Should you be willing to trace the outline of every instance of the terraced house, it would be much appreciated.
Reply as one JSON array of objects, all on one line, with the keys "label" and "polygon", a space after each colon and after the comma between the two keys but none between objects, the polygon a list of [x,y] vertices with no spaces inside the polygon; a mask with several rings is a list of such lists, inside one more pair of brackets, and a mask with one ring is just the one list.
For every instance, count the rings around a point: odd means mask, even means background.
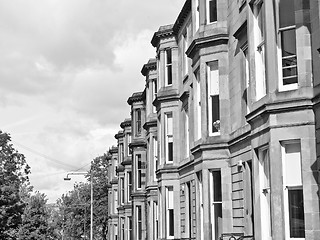
[{"label": "terraced house", "polygon": [[[155,47],[156,59],[150,59],[143,67],[141,72],[145,79],[145,89],[129,97],[128,103],[131,107],[131,118],[122,123],[123,130],[116,135],[119,161],[110,161],[110,172],[117,164],[117,181],[111,177],[110,188],[110,198],[115,209],[110,214],[109,239],[213,239],[233,239],[282,240],[296,239],[317,240],[320,235],[320,195],[319,191],[320,147],[319,123],[320,119],[319,99],[320,69],[320,0],[314,0],[186,0],[175,22],[171,25],[161,26],[151,39],[151,44]],[[128,132],[132,131],[131,141],[125,140]],[[110,149],[110,158],[116,154]],[[118,222],[114,219],[114,214],[118,214]]]}]

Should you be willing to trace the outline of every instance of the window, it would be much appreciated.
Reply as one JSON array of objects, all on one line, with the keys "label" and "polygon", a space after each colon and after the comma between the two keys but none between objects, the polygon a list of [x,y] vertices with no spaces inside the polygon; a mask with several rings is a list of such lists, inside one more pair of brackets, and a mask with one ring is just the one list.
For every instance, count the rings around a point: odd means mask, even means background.
[{"label": "window", "polygon": [[125,218],[121,217],[120,220],[120,227],[121,231],[120,235],[120,239],[123,240],[125,239]]},{"label": "window", "polygon": [[166,69],[166,85],[169,86],[167,85],[172,85],[172,49],[167,49],[165,52],[166,59],[165,63]]},{"label": "window", "polygon": [[301,156],[300,143],[296,142],[296,143],[283,144],[283,171],[284,197],[285,225],[286,239],[304,239],[305,237],[304,205],[303,192],[302,178],[301,163]]},{"label": "window", "polygon": [[271,202],[270,195],[270,169],[269,162],[270,164],[269,155],[269,148],[265,147],[259,150],[259,170],[260,192],[260,202],[261,216],[264,216],[260,221],[261,234],[260,239],[263,240],[267,239],[271,239],[271,227],[270,200]]},{"label": "window", "polygon": [[127,134],[127,140],[128,138],[127,142],[128,141],[127,147],[128,147],[127,151],[128,149],[128,156],[131,156],[132,155],[132,151],[130,147],[131,141],[131,134]]},{"label": "window", "polygon": [[118,203],[118,194],[117,190],[114,190],[114,213],[117,213]]},{"label": "window", "polygon": [[187,40],[188,42],[187,36],[188,38],[187,33],[187,32],[186,30],[182,36],[182,54],[181,52],[182,57],[183,71],[183,75],[187,75],[188,71],[188,59],[186,54],[187,48]]},{"label": "window", "polygon": [[153,202],[153,220],[154,218],[153,229],[154,239],[158,239],[158,231],[159,223],[158,210],[158,206],[157,202]]},{"label": "window", "polygon": [[142,183],[142,165],[141,156],[142,155],[138,154],[136,156],[136,165],[137,173],[136,171],[137,175],[137,179],[136,183],[137,189],[141,189]]},{"label": "window", "polygon": [[132,236],[132,217],[127,217],[128,221],[128,227],[127,232],[128,230],[127,235],[127,240],[132,240],[133,239]]},{"label": "window", "polygon": [[151,138],[153,139],[153,154],[154,164],[153,169],[154,181],[156,181],[156,172],[158,168],[158,145],[157,138],[155,137]]},{"label": "window", "polygon": [[196,121],[194,121],[195,127],[195,140],[197,140],[201,138],[201,100],[200,77],[200,73],[199,69],[194,73],[195,77],[195,97],[194,95],[195,111]]},{"label": "window", "polygon": [[220,114],[219,93],[219,76],[218,61],[208,62],[207,66],[208,72],[207,70],[208,86],[208,115],[209,123],[208,125],[210,129],[209,130],[209,134],[211,135],[215,135],[219,133],[220,131]]},{"label": "window", "polygon": [[124,188],[124,179],[122,176],[120,179],[120,204],[124,204],[125,189]]},{"label": "window", "polygon": [[137,238],[135,239],[140,240],[142,239],[142,213],[141,206],[136,206],[136,211],[137,227]]},{"label": "window", "polygon": [[198,184],[198,205],[200,209],[200,211],[198,217],[199,221],[197,221],[201,224],[199,224],[200,230],[200,239],[203,240],[203,198],[202,193],[203,195],[202,177],[202,172],[198,172],[197,174]]},{"label": "window", "polygon": [[202,212],[204,211],[203,206],[203,193],[202,172],[198,172],[197,174],[198,186],[198,205],[200,209],[199,215],[200,229],[200,239],[202,240],[204,239],[203,232],[204,228],[203,217],[204,213]]},{"label": "window", "polygon": [[166,155],[167,163],[172,163],[173,161],[173,122],[172,113],[167,113],[166,115],[165,113],[166,131]]},{"label": "window", "polygon": [[265,36],[264,38],[265,30],[265,14],[264,1],[262,0],[256,0],[254,3],[253,8],[255,19],[255,31],[256,51],[255,55],[256,67],[256,100],[258,100],[262,98],[262,97],[266,95],[266,89],[265,66]]},{"label": "window", "polygon": [[294,5],[292,0],[280,0],[279,7],[279,34],[281,49],[281,54],[282,76],[282,80],[280,83],[280,90],[288,90],[292,89],[297,88],[298,79],[297,74],[297,61],[296,38],[295,13]]},{"label": "window", "polygon": [[167,206],[166,213],[167,231],[167,237],[169,238],[173,238],[174,234],[174,204],[173,187],[171,186],[166,188],[166,197],[167,195],[166,204],[166,208]]},{"label": "window", "polygon": [[217,0],[206,0],[207,19],[207,23],[209,23],[216,22],[217,20]]},{"label": "window", "polygon": [[136,136],[140,136],[141,134],[142,127],[141,116],[141,109],[137,109],[136,112]]},{"label": "window", "polygon": [[[157,79],[155,79],[152,81],[153,87],[153,97],[152,102],[156,99],[157,95],[158,88],[157,90],[158,86],[157,85]],[[153,106],[153,112],[156,112],[156,108],[157,107]]]},{"label": "window", "polygon": [[114,239],[117,240],[118,240],[118,225],[115,224],[114,227],[114,237],[115,235]]},{"label": "window", "polygon": [[128,201],[131,201],[132,197],[131,198],[132,190],[132,176],[131,171],[128,171],[127,174],[128,192],[127,191],[128,197]]},{"label": "window", "polygon": [[222,188],[221,181],[221,171],[219,170],[215,170],[211,172],[210,181],[210,190],[211,190],[210,194],[211,214],[212,238],[213,240],[218,238],[222,233],[222,195],[221,186]]},{"label": "window", "polygon": [[190,146],[189,139],[189,115],[187,107],[184,111],[184,135],[185,145],[184,143],[185,149],[185,157],[189,157]]},{"label": "window", "polygon": [[123,145],[124,147],[123,143],[121,143],[119,144],[119,148],[120,160],[119,158],[120,162],[119,160],[120,164],[124,159],[124,149]]},{"label": "window", "polygon": [[196,28],[195,26],[196,32],[199,28],[200,24],[200,13],[199,0],[195,0],[196,5],[195,6],[195,12],[196,10],[195,15],[195,20]]}]

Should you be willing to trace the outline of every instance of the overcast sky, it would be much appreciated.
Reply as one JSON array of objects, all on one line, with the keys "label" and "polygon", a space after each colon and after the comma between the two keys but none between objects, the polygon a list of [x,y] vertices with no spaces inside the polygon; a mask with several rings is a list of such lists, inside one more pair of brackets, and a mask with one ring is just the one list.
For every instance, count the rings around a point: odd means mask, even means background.
[{"label": "overcast sky", "polygon": [[[74,182],[64,182],[63,178],[67,172],[86,166],[83,170],[88,170],[90,162],[93,158],[103,154],[116,142],[114,136],[120,128],[120,123],[131,114],[127,99],[134,92],[143,90],[145,80],[140,72],[143,65],[151,58],[155,56],[155,50],[150,43],[153,33],[158,30],[159,26],[174,23],[183,5],[184,0],[0,0],[0,112],[0,129],[11,134],[14,146],[20,152],[24,154],[28,163],[31,167],[31,184],[39,191],[45,193],[51,203],[72,188]],[[75,181],[83,181],[81,177],[74,177]]]}]

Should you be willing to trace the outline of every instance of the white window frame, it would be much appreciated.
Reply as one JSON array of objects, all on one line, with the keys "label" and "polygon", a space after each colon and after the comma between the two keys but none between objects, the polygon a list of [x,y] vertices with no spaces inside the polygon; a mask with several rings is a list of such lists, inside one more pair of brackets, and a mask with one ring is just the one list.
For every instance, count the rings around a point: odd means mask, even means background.
[{"label": "white window frame", "polygon": [[[219,99],[220,88],[219,85],[220,81],[219,72],[219,64],[217,60],[211,62],[207,62],[207,82],[208,86],[207,91],[208,113],[208,131],[210,136],[213,136],[220,135],[220,126],[217,132],[213,132],[213,121],[212,117],[213,113],[212,101],[213,97],[217,97],[217,95]],[[219,102],[219,110],[218,108],[219,114],[219,118],[214,122],[219,121],[219,126],[220,124],[220,100]]]},{"label": "white window frame", "polygon": [[[174,148],[173,143],[174,145],[173,136],[173,113],[171,112],[167,112],[169,113],[165,113],[165,141],[166,159],[166,163],[171,164],[173,163],[174,157]],[[169,160],[170,153],[169,149],[169,144],[172,144],[172,160]]]},{"label": "white window frame", "polygon": [[[265,55],[265,5],[264,0],[256,0],[253,4],[254,19],[255,45],[256,49],[255,50],[255,56],[256,76],[255,75],[256,82],[256,100],[258,100],[265,96],[267,92],[266,74]],[[259,8],[259,5],[263,7]],[[259,21],[261,21],[260,23],[259,25]],[[261,25],[263,26],[258,26]]]},{"label": "white window frame", "polygon": [[[172,86],[173,82],[173,49],[169,49],[171,48],[165,50],[165,86]],[[171,83],[169,83],[169,73],[168,69],[170,69],[171,67]],[[171,56],[171,61],[172,62],[168,63],[168,52],[170,52]]]},{"label": "white window frame", "polygon": [[154,136],[152,138],[153,150],[152,148],[153,152],[153,180],[156,181],[157,179],[156,174],[157,168],[157,164],[159,164],[158,159],[158,145],[157,138],[158,137]]},{"label": "white window frame", "polygon": [[200,0],[194,0],[195,2],[195,28],[196,32],[197,32],[200,26]]},{"label": "white window frame", "polygon": [[[141,205],[137,205],[136,208],[136,238],[137,236],[136,240],[142,240],[142,207]],[[141,233],[139,230],[139,224],[141,227]],[[139,215],[139,211],[140,209],[140,213]]]},{"label": "white window frame", "polygon": [[124,177],[120,177],[120,204],[123,205],[125,201],[125,188],[124,181]]},{"label": "white window frame", "polygon": [[199,223],[200,231],[200,240],[203,240],[204,238],[204,215],[203,198],[203,178],[202,173],[200,170],[197,174],[198,190],[198,200],[199,214],[198,218],[199,216],[200,225]]},{"label": "white window frame", "polygon": [[130,148],[130,146],[132,139],[131,133],[128,133],[127,136],[127,144],[128,142],[127,146],[128,156],[131,156],[132,154]]},{"label": "white window frame", "polygon": [[195,96],[194,101],[195,107],[195,111],[196,121],[194,121],[195,127],[195,139],[193,140],[198,140],[202,138],[201,129],[201,92],[200,73],[200,69],[198,69],[194,72],[195,78],[195,87],[194,92]]},{"label": "white window frame", "polygon": [[129,216],[127,218],[127,240],[132,240],[132,218],[133,217]]},{"label": "white window frame", "polygon": [[[138,190],[142,188],[142,156],[140,153],[135,155],[136,167],[136,189]],[[139,166],[139,158],[140,160],[140,169]],[[140,182],[140,187],[139,184],[139,180]]]},{"label": "white window frame", "polygon": [[264,217],[260,219],[261,236],[260,237],[261,240],[270,240],[272,239],[271,234],[271,210],[270,195],[271,191],[270,182],[270,154],[269,146],[264,146],[266,147],[263,147],[258,150],[259,164],[259,174],[260,206],[261,216],[265,216]]},{"label": "white window frame", "polygon": [[[289,201],[288,190],[291,189],[298,189],[303,191],[302,174],[302,167],[301,150],[301,146],[300,141],[296,140],[292,140],[294,141],[285,141],[281,142],[282,163],[283,179],[283,195],[284,199],[283,204],[284,202],[285,226],[285,239],[288,240],[303,240],[306,238],[291,238],[290,235],[290,230],[289,209]],[[297,184],[293,184],[287,185],[286,180],[287,175],[286,166],[286,147],[289,145],[299,145],[299,150],[301,151],[298,151],[300,160],[299,162],[300,166],[300,175],[299,177],[295,175]]]},{"label": "white window frame", "polygon": [[[222,208],[222,184],[221,169],[215,169],[210,171],[210,204],[211,212],[210,210],[211,217],[210,215],[211,224],[212,240],[218,239],[219,237],[219,233],[216,233],[215,229],[215,225],[217,224],[215,221],[215,206],[219,204],[221,204],[221,210]],[[216,201],[214,198],[215,190],[218,190],[216,189],[215,188],[214,180],[213,176],[214,172],[220,172],[220,187],[221,201]],[[223,215],[222,218],[223,220]]]},{"label": "white window frame", "polygon": [[[218,0],[206,0],[206,20],[207,24],[211,24],[216,22],[218,21]],[[211,1],[215,1],[216,3],[216,17],[217,19],[214,21],[210,21],[210,8],[209,6],[211,5],[209,5]]]},{"label": "white window frame", "polygon": [[[278,37],[278,58],[279,78],[279,91],[287,91],[294,90],[298,88],[298,66],[296,66],[297,70],[297,83],[295,83],[284,85],[283,82],[283,74],[282,69],[283,71],[282,62],[282,56],[281,37],[281,33],[288,30],[296,29],[296,25],[287,26],[282,28],[280,28],[280,16],[279,18],[280,11],[280,7],[279,5],[281,0],[277,0],[277,7],[276,5],[277,13],[277,17]],[[297,46],[297,42],[296,43],[296,51],[297,55],[295,55],[296,61],[297,59],[298,51]],[[297,38],[296,37],[296,42],[297,40]]]},{"label": "white window frame", "polygon": [[128,185],[127,190],[127,201],[130,202],[131,202],[132,185],[132,171],[128,171],[127,174],[127,187]]},{"label": "white window frame", "polygon": [[113,190],[114,198],[114,210],[113,208],[115,214],[116,213],[118,212],[117,207],[118,209],[118,193],[117,189],[115,189]]},{"label": "white window frame", "polygon": [[[167,186],[166,189],[166,228],[167,238],[169,239],[173,239],[174,237],[174,232],[173,235],[170,235],[170,221],[169,212],[172,211],[174,215],[174,195],[173,186]],[[175,231],[175,228],[174,223],[175,225],[174,217],[173,218],[173,231]]]}]

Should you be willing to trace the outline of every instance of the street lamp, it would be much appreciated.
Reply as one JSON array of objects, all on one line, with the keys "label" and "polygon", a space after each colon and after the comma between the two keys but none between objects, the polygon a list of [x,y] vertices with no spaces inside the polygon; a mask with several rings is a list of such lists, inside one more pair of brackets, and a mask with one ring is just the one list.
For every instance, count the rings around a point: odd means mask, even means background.
[{"label": "street lamp", "polygon": [[[90,240],[93,240],[93,184],[92,171],[90,171],[90,184],[91,194],[90,205],[91,209],[90,218]],[[69,181],[72,179],[68,176],[71,175],[86,175],[89,173],[87,172],[71,172],[66,174],[68,175],[64,178],[65,181]]]}]

